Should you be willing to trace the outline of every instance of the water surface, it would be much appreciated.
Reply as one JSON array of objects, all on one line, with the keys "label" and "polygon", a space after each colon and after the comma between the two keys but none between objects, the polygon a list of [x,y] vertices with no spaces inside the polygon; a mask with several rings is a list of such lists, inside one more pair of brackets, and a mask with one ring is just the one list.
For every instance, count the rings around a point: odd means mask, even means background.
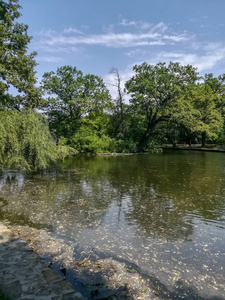
[{"label": "water surface", "polygon": [[[103,257],[112,257],[116,260],[132,263],[133,267],[147,275],[156,277],[165,288],[169,290],[179,289],[180,285],[184,288],[191,289],[202,299],[225,299],[225,161],[223,153],[175,151],[170,151],[160,154],[119,156],[76,157],[59,164],[59,166],[41,174],[26,174],[13,171],[8,171],[0,176],[0,219],[7,219],[13,224],[27,225],[38,228],[45,228],[64,239],[71,239],[77,242],[81,249],[93,249]],[[181,298],[185,299],[185,292]]]}]

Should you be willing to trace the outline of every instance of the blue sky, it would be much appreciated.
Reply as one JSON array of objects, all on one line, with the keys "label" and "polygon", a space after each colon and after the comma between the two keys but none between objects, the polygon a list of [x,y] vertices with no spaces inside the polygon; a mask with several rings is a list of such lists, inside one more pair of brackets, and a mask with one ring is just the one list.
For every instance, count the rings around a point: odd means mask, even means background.
[{"label": "blue sky", "polygon": [[85,74],[89,73],[101,76],[107,83],[113,82],[113,76],[109,74],[112,67],[118,68],[123,80],[127,80],[132,74],[132,68],[134,64],[139,64],[145,61],[153,65],[159,62],[179,61],[183,64],[190,64],[198,68],[200,74],[211,73],[217,76],[225,72],[225,0],[114,0],[20,0],[19,4],[23,7],[21,21],[29,26],[29,35],[34,36],[30,45],[30,50],[39,52],[36,58],[37,64],[37,78],[41,78],[44,72],[56,71],[57,67],[68,65],[75,66]]}]

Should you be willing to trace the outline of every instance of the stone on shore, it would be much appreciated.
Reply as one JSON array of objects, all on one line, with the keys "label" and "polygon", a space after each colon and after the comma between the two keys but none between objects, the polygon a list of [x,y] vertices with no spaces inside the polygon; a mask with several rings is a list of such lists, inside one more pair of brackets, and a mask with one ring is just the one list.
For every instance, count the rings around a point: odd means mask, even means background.
[{"label": "stone on shore", "polygon": [[8,228],[0,222],[0,289],[13,300],[26,300],[30,299],[47,300],[86,300],[79,292],[75,290],[73,286],[56,272],[48,267],[46,262],[45,262],[31,249],[27,245],[25,241],[16,238]]}]

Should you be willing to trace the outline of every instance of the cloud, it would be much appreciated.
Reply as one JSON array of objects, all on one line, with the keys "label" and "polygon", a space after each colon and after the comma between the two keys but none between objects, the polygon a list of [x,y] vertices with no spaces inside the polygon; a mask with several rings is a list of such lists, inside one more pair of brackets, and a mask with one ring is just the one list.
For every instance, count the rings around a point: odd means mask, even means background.
[{"label": "cloud", "polygon": [[43,62],[55,63],[63,61],[63,58],[54,56],[37,56],[37,60]]},{"label": "cloud", "polygon": [[157,31],[161,31],[159,32],[164,33],[168,28],[168,26],[163,22],[161,22],[155,25],[152,23],[145,22],[141,21],[129,21],[125,19],[121,19],[123,20],[118,24],[125,27],[134,27],[138,29],[145,30],[151,29],[151,32]]},{"label": "cloud", "polygon": [[83,32],[75,28],[71,27],[67,28],[66,28],[62,31],[65,33],[72,33],[83,34]]},{"label": "cloud", "polygon": [[[120,75],[122,79],[122,86],[124,87],[125,82],[129,79],[134,75],[133,67],[136,63],[138,65],[143,63],[142,57],[145,56],[145,61],[149,64],[155,65],[159,62],[164,62],[168,63],[171,61],[175,62],[179,62],[183,65],[189,64],[193,66],[198,68],[198,72],[203,73],[210,72],[216,65],[225,60],[225,45],[220,43],[209,43],[204,45],[198,44],[194,44],[194,49],[201,50],[197,53],[185,52],[170,52],[162,51],[157,54],[147,51],[140,49],[135,49],[130,52],[130,55],[134,58],[141,58],[130,65],[124,70],[120,70]],[[115,86],[112,85],[115,83],[114,77],[111,73],[104,76],[104,82],[108,83],[108,87],[114,99],[117,97],[117,90]],[[193,44],[189,50],[193,49]],[[126,97],[126,102],[128,101]],[[151,57],[148,55],[151,54]]]},{"label": "cloud", "polygon": [[141,21],[129,21],[125,19],[124,19],[118,24],[125,27],[134,27],[138,29],[148,29],[152,27],[154,25],[151,23],[149,23]]},{"label": "cloud", "polygon": [[175,62],[179,62],[184,65],[190,64],[191,65],[195,67],[197,67],[199,72],[208,71],[212,70],[215,66],[217,64],[225,60],[225,45],[223,45],[219,43],[208,43],[208,44],[197,47],[196,45],[195,49],[198,48],[202,50],[197,52],[199,53],[191,53],[191,48],[189,53],[187,52],[166,52],[164,51],[159,53],[154,57],[154,61],[151,63],[156,63],[160,61],[165,62],[173,61]]},{"label": "cloud", "polygon": [[[64,47],[91,46],[100,46],[114,48],[136,47],[139,46],[161,46],[170,43],[177,43],[191,39],[186,33],[170,33],[167,27],[164,23],[161,22],[153,26],[147,31],[143,32],[113,32],[113,26],[110,27],[110,30],[104,33],[96,34],[84,34],[82,35],[72,28],[66,29],[66,34],[64,29],[64,32],[59,33],[51,30],[43,31],[39,33],[40,39],[38,42],[40,48],[44,46],[47,47]],[[148,27],[146,23],[142,23],[140,26],[143,28],[144,26]]]},{"label": "cloud", "polygon": [[69,47],[65,45],[48,45],[44,43],[33,43],[32,46],[32,48],[36,50],[37,49],[40,51],[44,52],[53,53],[65,53],[63,54],[76,53],[74,54],[82,53],[84,50],[80,47],[71,46]]}]

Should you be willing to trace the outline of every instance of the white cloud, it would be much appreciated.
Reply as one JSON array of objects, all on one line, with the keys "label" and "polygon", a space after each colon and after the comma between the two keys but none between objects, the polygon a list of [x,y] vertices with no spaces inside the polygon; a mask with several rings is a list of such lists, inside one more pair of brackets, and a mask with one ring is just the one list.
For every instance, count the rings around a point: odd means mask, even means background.
[{"label": "white cloud", "polygon": [[[178,34],[174,33],[171,34],[164,23],[161,22],[151,27],[150,31],[139,33],[140,32],[135,33],[127,32],[116,33],[112,31],[114,27],[110,27],[110,31],[102,34],[96,34],[84,35],[77,34],[71,30],[71,35],[63,33],[58,33],[51,30],[44,32],[43,31],[38,35],[42,36],[38,42],[40,48],[44,45],[50,47],[63,47],[83,45],[92,45],[117,48],[145,46],[164,45],[173,42],[178,43],[190,39],[190,37],[185,33]],[[167,31],[167,33],[163,32]]]},{"label": "white cloud", "polygon": [[123,26],[131,26],[138,27],[138,23],[135,21],[129,21],[125,19],[123,19],[119,24]]},{"label": "white cloud", "polygon": [[71,27],[67,28],[66,28],[62,31],[65,33],[72,33],[83,34],[83,32],[75,28]]},{"label": "white cloud", "polygon": [[220,44],[215,44],[209,43],[208,45],[202,46],[201,51],[201,55],[200,53],[176,52],[160,52],[155,58],[155,62],[161,61],[165,62],[174,61],[179,62],[184,65],[190,64],[191,65],[195,67],[197,67],[199,72],[208,71],[214,68],[216,64],[220,62],[225,60],[225,46]]},{"label": "white cloud", "polygon": [[[103,28],[102,32],[98,33],[87,34],[85,28],[83,33],[76,28],[72,27],[65,28],[62,32],[58,32],[51,30],[41,31],[38,36],[32,44],[33,48],[41,53],[45,54],[37,59],[40,61],[57,62],[64,60],[64,58],[57,57],[61,54],[66,54],[75,53],[81,55],[88,54],[87,46],[98,46],[112,48],[123,49],[122,54],[127,56],[134,61],[132,65],[141,63],[145,61],[151,64],[155,64],[161,62],[177,61],[185,65],[190,64],[198,68],[199,72],[207,71],[208,72],[216,66],[225,61],[225,43],[214,43],[200,42],[197,35],[191,34],[185,31],[181,31],[173,32],[163,21],[155,24],[138,21],[122,19],[119,25],[112,24],[107,27]],[[130,74],[132,67],[130,66],[127,70],[123,72],[122,76],[127,80],[128,78],[127,74]],[[106,75],[106,81],[111,81],[110,76]],[[49,56],[46,53],[56,54]]]},{"label": "white cloud", "polygon": [[127,27],[134,27],[138,29],[148,29],[152,27],[153,25],[154,24],[140,21],[129,21],[125,19],[123,19],[119,24],[119,25]]},{"label": "white cloud", "polygon": [[33,43],[33,48],[36,49],[40,50],[44,52],[53,53],[63,53],[67,54],[72,53],[79,53],[83,52],[83,50],[82,48],[73,46],[69,47],[65,45],[61,46],[62,45],[47,45],[43,43],[44,44],[37,43]]},{"label": "white cloud", "polygon": [[[220,62],[225,61],[225,45],[218,43],[210,43],[203,45],[195,45],[195,49],[201,49],[201,52],[196,53],[180,52],[170,52],[162,51],[157,54],[142,50],[143,49],[134,49],[133,52],[131,50],[130,54],[133,58],[138,57],[139,59],[135,61],[132,65],[130,65],[124,70],[120,72],[122,79],[123,84],[134,75],[133,67],[136,63],[138,65],[143,63],[142,57],[145,57],[144,61],[150,64],[154,65],[160,62],[164,62],[168,63],[171,61],[175,62],[179,62],[183,65],[189,64],[193,66],[198,68],[198,72],[203,74],[209,72],[215,68],[216,64],[220,64]],[[108,87],[110,91],[114,98],[117,96],[117,89],[111,85],[114,81],[112,74],[107,74],[104,78],[105,82],[109,83]],[[191,51],[192,48],[188,49]],[[148,56],[151,55],[151,57]]]},{"label": "white cloud", "polygon": [[149,30],[152,32],[153,32],[157,31],[163,33],[168,29],[168,26],[163,22],[161,22],[155,25],[152,23],[145,22],[141,21],[129,21],[125,19],[123,19],[119,24],[119,25],[127,27],[134,27],[138,29],[145,30],[151,29]]},{"label": "white cloud", "polygon": [[152,33],[153,31],[156,32],[154,31],[159,31],[163,33],[167,30],[168,30],[168,26],[163,22],[161,22],[157,24],[152,27],[151,29]]},{"label": "white cloud", "polygon": [[63,58],[59,57],[51,56],[37,56],[37,60],[40,61],[44,62],[55,63],[63,61]]}]

